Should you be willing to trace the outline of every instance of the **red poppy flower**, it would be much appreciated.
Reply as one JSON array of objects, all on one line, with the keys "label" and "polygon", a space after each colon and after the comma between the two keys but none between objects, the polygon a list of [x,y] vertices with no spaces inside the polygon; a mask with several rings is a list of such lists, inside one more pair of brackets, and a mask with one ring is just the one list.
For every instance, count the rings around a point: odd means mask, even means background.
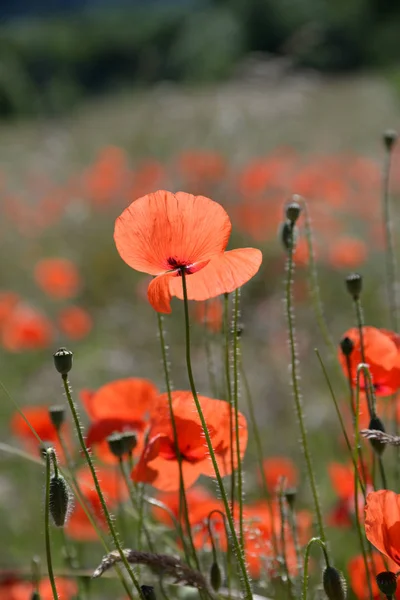
[{"label": "red poppy flower", "polygon": [[61,310],[58,316],[58,322],[60,331],[72,340],[78,340],[87,336],[91,331],[93,324],[90,314],[83,308],[76,306],[70,306]]},{"label": "red poppy flower", "polygon": [[380,491],[368,493],[365,510],[365,530],[367,539],[381,552],[400,566],[400,496],[394,492],[389,490],[378,490]]},{"label": "red poppy flower", "polygon": [[[363,327],[363,335],[365,356],[365,360],[369,367],[376,394],[380,396],[386,396],[395,393],[400,386],[400,355],[399,351],[400,337],[395,333],[369,326]],[[354,345],[354,348],[350,356],[351,375],[353,387],[356,387],[357,367],[362,362],[359,331],[358,328],[352,328],[344,333],[343,338],[347,337],[351,339]],[[347,372],[346,359],[341,350],[339,349],[338,357],[343,370],[347,377]],[[364,378],[361,373],[360,379],[360,383],[362,387]]]},{"label": "red poppy flower", "polygon": [[227,172],[227,165],[222,156],[215,152],[199,151],[187,151],[181,154],[178,158],[177,164],[179,172],[187,184],[193,186],[204,186],[211,183],[216,183],[222,181]]},{"label": "red poppy flower", "polygon": [[0,292],[0,328],[4,325],[10,317],[13,311],[19,302],[19,296],[13,292],[3,291],[5,292]]},{"label": "red poppy flower", "polygon": [[81,280],[77,269],[73,262],[67,259],[60,258],[41,259],[35,266],[34,275],[37,285],[49,296],[56,299],[64,299],[74,297],[77,293],[81,285]]},{"label": "red poppy flower", "polygon": [[115,463],[115,458],[108,449],[106,438],[114,432],[121,432],[127,430],[134,430],[138,436],[138,444],[136,448],[136,453],[140,452],[143,442],[143,432],[148,422],[149,417],[156,405],[157,389],[150,381],[138,378],[128,378],[107,383],[94,393],[86,391],[81,395],[87,414],[92,422],[89,427],[86,442],[88,447],[93,447],[104,462]]},{"label": "red poppy flower", "polygon": [[[159,409],[153,416],[151,429],[148,436],[148,442],[139,460],[132,473],[133,480],[150,483],[155,487],[164,491],[174,491],[179,489],[179,468],[174,446],[173,432],[169,416],[167,394],[159,396]],[[215,476],[214,469],[205,443],[203,430],[195,406],[192,394],[188,391],[174,391],[173,396],[173,408],[178,436],[178,442],[182,460],[183,477],[186,487],[190,487],[197,480],[200,475]],[[230,406],[227,402],[199,396],[199,400],[206,420],[218,464],[222,475],[231,473],[230,452],[229,417]],[[242,457],[247,444],[247,424],[244,416],[239,413],[239,441]],[[233,469],[238,465],[235,451]],[[234,447],[237,448],[234,435]]]},{"label": "red poppy flower", "polygon": [[[55,449],[58,456],[62,461],[65,458],[61,447],[59,443],[56,430],[49,416],[48,407],[44,406],[30,406],[21,408],[23,413],[40,438],[44,442],[50,442]],[[18,413],[14,413],[11,422],[11,428],[13,435],[20,439],[28,451],[38,455],[39,442],[22,416]],[[68,425],[64,423],[62,431],[68,445],[71,443]]]},{"label": "red poppy flower", "polygon": [[[370,598],[368,580],[369,579],[373,596],[373,600],[380,600],[381,596],[375,577],[379,573],[387,570],[383,557],[377,553],[372,553],[372,560],[368,555],[367,558],[368,574],[366,573],[364,559],[361,554],[356,556],[349,561],[348,566],[350,585],[355,595],[358,600],[369,600]],[[398,587],[395,596],[396,600],[400,600],[400,587]],[[389,569],[397,570],[393,563],[389,563]]]},{"label": "red poppy flower", "polygon": [[[32,583],[14,578],[10,578],[9,581],[0,582],[0,600],[30,600],[35,589]],[[59,577],[61,578],[56,578],[56,584],[59,600],[69,600],[76,596],[78,589],[77,585],[75,581]],[[53,594],[51,584],[48,579],[42,579],[39,584],[39,591],[41,600],[53,600]]]},{"label": "red poppy flower", "polygon": [[231,292],[245,283],[257,273],[262,259],[261,251],[251,248],[245,248],[224,252],[231,232],[231,224],[227,214],[221,205],[203,196],[195,196],[182,192],[175,194],[162,190],[143,197],[133,202],[116,221],[114,237],[118,251],[124,261],[132,268],[155,276],[148,287],[148,299],[155,310],[166,313],[171,312],[170,301],[172,296],[183,298],[181,274],[181,269],[186,269],[188,298],[194,300],[205,300],[222,294]]},{"label": "red poppy flower", "polygon": [[333,243],[329,253],[329,261],[332,266],[336,268],[354,269],[366,261],[368,252],[366,244],[361,240],[350,237],[342,237]]},{"label": "red poppy flower", "polygon": [[272,457],[264,460],[263,465],[265,477],[268,489],[270,493],[274,493],[280,490],[281,481],[283,482],[285,488],[291,488],[297,486],[298,476],[296,467],[290,459],[283,457]]},{"label": "red poppy flower", "polygon": [[219,298],[215,298],[204,302],[200,302],[196,303],[195,308],[194,314],[197,321],[204,324],[208,329],[214,333],[220,332],[222,326],[223,312],[222,302]]},{"label": "red poppy flower", "polygon": [[19,304],[11,313],[4,325],[1,332],[1,339],[3,347],[10,352],[19,352],[27,350],[36,350],[46,348],[50,345],[53,337],[53,328],[47,317],[30,306]]},{"label": "red poppy flower", "polygon": [[[128,491],[118,472],[112,469],[97,467],[96,471],[108,508],[112,510],[116,507],[119,502],[124,502],[128,496]],[[107,530],[107,525],[100,501],[94,485],[91,473],[87,466],[77,472],[77,480],[80,489],[93,518],[101,530]],[[81,504],[77,500],[65,528],[67,535],[72,539],[79,541],[94,541],[98,539],[97,533],[86,514]]]},{"label": "red poppy flower", "polygon": [[[355,500],[354,495],[355,491],[354,468],[352,463],[345,465],[337,462],[333,462],[328,465],[328,471],[332,486],[338,498],[338,502],[332,513],[330,514],[329,521],[332,526],[351,526],[355,511]],[[358,499],[358,507],[361,520],[364,513],[364,498],[359,486]],[[367,480],[367,491],[371,489],[371,479],[367,468],[365,465],[363,471],[360,466],[360,476],[364,481],[364,473]]]}]

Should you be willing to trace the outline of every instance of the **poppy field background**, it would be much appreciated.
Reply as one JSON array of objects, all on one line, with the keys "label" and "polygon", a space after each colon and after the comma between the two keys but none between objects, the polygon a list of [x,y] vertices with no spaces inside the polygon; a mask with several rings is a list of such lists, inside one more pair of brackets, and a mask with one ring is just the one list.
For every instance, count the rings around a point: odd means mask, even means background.
[{"label": "poppy field background", "polygon": [[[278,235],[286,203],[294,193],[306,198],[311,219],[321,298],[331,337],[337,346],[345,332],[355,326],[354,308],[345,287],[345,277],[354,270],[363,274],[362,299],[366,325],[390,329],[386,297],[382,192],[383,131],[399,125],[400,109],[394,92],[382,78],[361,76],[328,81],[314,75],[292,75],[278,83],[228,83],[197,90],[162,86],[85,103],[65,117],[1,124],[0,173],[0,235],[2,255],[0,266],[0,350],[1,378],[0,429],[2,442],[38,458],[36,443],[23,426],[16,424],[13,397],[23,409],[63,404],[63,390],[54,369],[52,353],[62,345],[75,352],[70,379],[75,397],[85,404],[85,394],[115,380],[133,377],[149,379],[161,393],[165,391],[155,312],[146,300],[150,276],[133,271],[119,258],[113,239],[114,221],[133,200],[159,189],[205,195],[222,204],[232,220],[233,230],[228,249],[249,246],[262,250],[263,259],[259,272],[242,288],[240,304],[241,356],[254,401],[265,458],[273,460],[266,472],[274,480],[275,467],[297,490],[297,510],[309,511],[311,504],[292,403],[284,303],[285,253]],[[352,471],[328,389],[314,349],[319,349],[346,419],[347,385],[318,328],[309,290],[309,261],[303,215],[299,221],[294,288],[297,339],[306,423],[334,564],[344,572],[350,586],[349,561],[358,559],[357,540],[345,507],[351,496]],[[44,556],[43,523],[44,466],[0,451],[0,517],[1,529],[0,568],[28,570],[33,554]],[[221,355],[223,307],[221,298],[204,303],[191,302],[192,358],[199,393],[214,398],[207,365],[211,351],[212,372],[217,384],[224,378]],[[187,390],[182,302],[172,299],[172,313],[164,320],[174,389]],[[254,437],[249,435],[244,461],[245,497],[250,513],[261,499]],[[96,567],[104,553],[99,543],[80,539],[82,528],[78,521],[76,539],[80,563],[89,569]],[[400,196],[400,145],[394,150],[391,174],[391,194],[394,208]],[[112,579],[93,583],[93,598],[116,597]],[[211,507],[217,494],[211,477],[199,481],[208,492]],[[63,539],[54,531],[54,556],[60,555]],[[248,418],[243,380],[239,410]],[[164,536],[163,524],[152,522],[157,540]],[[40,410],[37,414],[37,429],[49,427]],[[304,544],[312,532],[304,513]],[[363,598],[354,575],[352,597]],[[389,400],[378,400],[384,414]],[[115,490],[111,483],[109,493],[112,507]],[[129,517],[118,513],[117,524]],[[70,420],[71,444],[76,442]],[[393,230],[397,239],[396,210]],[[318,583],[318,571],[310,575]]]}]

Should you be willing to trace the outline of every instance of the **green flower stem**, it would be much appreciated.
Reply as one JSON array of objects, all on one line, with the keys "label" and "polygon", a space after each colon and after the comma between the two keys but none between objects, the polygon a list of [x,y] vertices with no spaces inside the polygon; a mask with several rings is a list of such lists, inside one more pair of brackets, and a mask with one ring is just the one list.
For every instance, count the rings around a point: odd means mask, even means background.
[{"label": "green flower stem", "polygon": [[234,407],[232,391],[231,372],[230,366],[231,361],[230,348],[230,339],[229,332],[230,334],[229,319],[229,294],[225,293],[224,296],[224,334],[225,338],[224,355],[227,400],[231,408],[229,416],[230,445],[231,485],[231,508],[232,514],[234,514],[235,496],[235,480],[234,457],[234,446],[233,433],[234,429],[233,420],[234,415],[233,413]]},{"label": "green flower stem", "polygon": [[310,539],[306,547],[304,558],[303,584],[303,587],[301,600],[307,600],[308,582],[308,574],[309,558],[312,546],[315,544],[318,544],[322,550],[325,558],[326,567],[330,567],[330,564],[326,546],[326,543],[319,538],[315,537]]},{"label": "green flower stem", "polygon": [[[356,404],[354,394],[354,390],[352,384],[351,361],[350,356],[346,356],[346,374],[349,387],[349,400],[350,408],[352,415],[353,422],[353,426],[354,434],[356,431]],[[364,490],[367,483],[367,476],[363,454],[362,449],[359,443],[358,454],[359,452],[360,467],[362,475],[362,479],[364,483]],[[361,477],[360,482],[361,484]],[[365,491],[364,496],[365,498]]]},{"label": "green flower stem", "polygon": [[[226,516],[222,511],[218,509],[213,509],[209,514],[207,520],[207,525],[212,547],[213,560],[216,562],[217,560],[216,547],[214,538],[211,526],[211,519],[214,514],[219,514],[223,520],[225,531],[226,540],[229,541],[229,532],[227,524]],[[226,570],[227,580],[227,584],[230,596],[232,574],[231,555],[230,546],[228,543],[227,547],[226,558],[227,566]]]},{"label": "green flower stem", "polygon": [[387,296],[389,311],[390,325],[394,332],[398,332],[399,328],[399,307],[397,289],[397,271],[396,256],[394,244],[393,227],[393,220],[391,214],[390,189],[389,189],[392,148],[387,148],[385,153],[383,169],[382,186],[382,215],[384,227],[385,241],[385,262],[386,274]]},{"label": "green flower stem", "polygon": [[[272,502],[270,493],[269,493],[264,470],[264,459],[260,435],[254,409],[254,405],[250,388],[246,373],[242,361],[241,362],[240,368],[241,372],[241,378],[243,382],[247,401],[247,405],[253,436],[255,441],[257,456],[264,496],[266,500],[271,519],[272,524],[274,520]],[[272,542],[275,556],[278,556],[278,546],[275,528],[272,528]]]},{"label": "green flower stem", "polygon": [[288,519],[290,527],[292,534],[293,541],[295,549],[297,565],[298,565],[298,571],[300,574],[302,565],[301,556],[301,548],[299,540],[298,532],[297,528],[296,515],[294,507],[289,505],[289,509],[288,513],[289,515]]},{"label": "green flower stem", "polygon": [[72,414],[80,445],[84,454],[92,476],[96,491],[100,501],[104,515],[106,519],[109,531],[122,562],[129,575],[132,582],[139,595],[139,597],[144,599],[140,586],[122,548],[110,514],[103,495],[90,453],[87,448],[84,440],[78,413],[71,392],[67,375],[62,375],[62,379],[67,400]]},{"label": "green flower stem", "polygon": [[[346,431],[342,416],[336,398],[333,388],[324,364],[320,355],[319,350],[315,349],[316,354],[318,359],[331,395],[340,424],[345,440],[347,448],[350,454],[351,459],[356,473],[358,473],[358,469],[357,465],[354,461],[353,451],[350,442],[349,438]],[[360,485],[365,500],[366,497],[366,492],[365,487],[362,480],[360,478]]]},{"label": "green flower stem", "polygon": [[[363,364],[366,364],[365,353],[365,348],[363,331],[364,325],[364,317],[361,302],[359,298],[354,299],[354,304],[356,316],[356,322],[359,332],[360,346],[361,360]],[[369,412],[371,418],[375,415],[375,411],[371,402],[371,398],[369,388],[366,384],[366,394]]]},{"label": "green flower stem", "polygon": [[164,375],[167,392],[168,404],[169,412],[173,435],[175,453],[177,458],[179,471],[179,483],[180,487],[179,494],[179,517],[183,514],[186,529],[187,533],[190,551],[187,548],[187,541],[182,526],[180,518],[178,519],[179,527],[179,533],[183,546],[187,562],[191,565],[191,555],[193,558],[196,569],[200,570],[200,566],[199,561],[194,543],[192,534],[183,473],[182,458],[179,446],[178,432],[176,424],[175,417],[173,410],[172,395],[172,387],[167,356],[167,349],[165,339],[163,324],[163,318],[161,314],[157,312],[158,324],[158,329],[161,347]]},{"label": "green flower stem", "polygon": [[239,521],[239,538],[242,551],[244,553],[244,536],[243,513],[243,478],[239,431],[239,408],[238,404],[239,396],[239,374],[238,367],[240,351],[238,340],[238,326],[239,308],[240,290],[236,288],[234,298],[233,339],[233,400],[234,418],[235,434],[237,459],[238,489]]},{"label": "green flower stem", "polygon": [[291,242],[288,249],[287,268],[286,291],[285,297],[286,301],[286,314],[288,326],[289,340],[291,359],[291,373],[294,401],[299,425],[302,448],[306,463],[308,476],[313,498],[318,528],[319,536],[325,544],[326,538],[315,477],[311,456],[308,445],[308,440],[304,420],[302,402],[299,384],[298,361],[295,337],[295,330],[292,294],[292,286],[294,271],[293,250],[294,252],[294,226],[292,223],[291,230]]},{"label": "green flower stem", "polygon": [[286,516],[285,512],[283,491],[281,487],[278,498],[280,517],[281,521],[280,526],[280,535],[282,558],[282,562],[288,590],[288,594],[290,599],[294,600],[293,583],[290,574],[287,560],[286,549],[286,541],[285,530]]},{"label": "green flower stem", "polygon": [[238,538],[235,528],[233,516],[230,509],[227,495],[219,469],[207,424],[198,397],[194,380],[191,359],[190,329],[188,299],[186,280],[186,274],[184,268],[181,270],[183,294],[185,322],[186,344],[186,359],[188,375],[191,390],[204,433],[208,449],[213,465],[221,498],[223,502],[231,536],[233,547],[241,574],[241,582],[243,587],[244,597],[245,600],[252,600],[252,592],[248,573],[246,567],[245,559]]},{"label": "green flower stem", "polygon": [[205,313],[203,327],[203,333],[205,353],[206,357],[207,371],[208,374],[211,392],[213,397],[218,398],[219,396],[215,373],[213,365],[212,350],[210,343],[210,333],[207,326],[208,310],[208,303],[206,300],[205,307]]},{"label": "green flower stem", "polygon": [[49,448],[46,452],[46,481],[45,504],[45,533],[46,555],[49,579],[51,584],[53,599],[58,600],[58,594],[56,586],[53,568],[51,548],[50,531],[50,490],[51,468],[51,462],[55,460],[55,452],[53,448]]}]

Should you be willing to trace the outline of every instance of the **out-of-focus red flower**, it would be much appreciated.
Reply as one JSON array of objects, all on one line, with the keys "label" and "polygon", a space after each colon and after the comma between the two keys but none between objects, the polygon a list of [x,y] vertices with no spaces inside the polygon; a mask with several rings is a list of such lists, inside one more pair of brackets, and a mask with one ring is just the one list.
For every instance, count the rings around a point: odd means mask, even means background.
[{"label": "out-of-focus red flower", "polygon": [[20,300],[19,296],[15,293],[11,291],[2,291],[0,294],[0,327],[1,329],[10,317],[13,311],[16,307]]},{"label": "out-of-focus red flower", "polygon": [[34,271],[35,280],[38,286],[49,296],[56,299],[67,299],[76,296],[81,286],[81,279],[77,268],[73,262],[64,258],[50,258],[40,260],[36,265]]},{"label": "out-of-focus red flower", "polygon": [[282,482],[284,485],[284,489],[296,487],[298,480],[298,474],[297,469],[292,460],[285,457],[272,457],[264,460],[263,465],[264,473],[269,493],[275,493],[279,491]]},{"label": "out-of-focus red flower", "polygon": [[72,340],[78,340],[87,336],[91,331],[93,324],[92,316],[86,310],[78,306],[70,306],[60,310],[58,317],[58,322],[60,331]]},{"label": "out-of-focus red flower", "polygon": [[177,165],[178,171],[184,182],[190,186],[197,186],[201,185],[202,187],[220,182],[226,176],[227,170],[227,164],[224,158],[219,154],[215,152],[193,150],[184,152],[177,158]]},{"label": "out-of-focus red flower", "polygon": [[[134,481],[146,482],[163,491],[174,491],[179,489],[179,471],[177,457],[175,451],[172,427],[169,415],[167,395],[163,394],[159,398],[159,406],[153,417],[152,424],[148,437],[148,441],[138,463],[133,470],[132,477]],[[190,487],[201,475],[214,476],[214,469],[205,444],[204,435],[191,392],[187,391],[174,391],[172,395],[174,412],[177,430],[179,447],[182,459],[182,468],[185,487]],[[218,464],[222,475],[227,475],[233,470],[230,463],[229,404],[223,401],[199,396],[199,400],[206,420]],[[247,424],[244,416],[239,413],[239,441],[242,457],[247,444]],[[238,465],[235,451],[233,469]]]},{"label": "out-of-focus red flower", "polygon": [[[32,593],[36,590],[31,582],[10,577],[7,581],[0,581],[0,600],[31,600]],[[77,594],[78,588],[75,581],[60,577],[55,579],[59,600],[70,600]],[[53,600],[53,594],[51,584],[48,579],[42,579],[39,584],[39,591],[41,600]]]},{"label": "out-of-focus red flower", "polygon": [[[124,502],[128,497],[128,490],[123,480],[116,470],[102,467],[96,467],[96,473],[108,507],[111,511],[117,506],[119,502]],[[98,495],[95,488],[90,470],[85,466],[77,472],[77,479],[79,487],[94,520],[101,530],[107,530],[107,524]],[[67,535],[72,539],[79,541],[94,541],[98,539],[97,533],[86,514],[81,504],[77,500],[65,528]]]},{"label": "out-of-focus red flower", "polygon": [[[328,471],[332,486],[338,498],[338,502],[329,517],[329,521],[332,526],[351,526],[353,522],[355,511],[355,481],[354,468],[352,463],[346,464],[331,462],[328,466]],[[367,466],[363,467],[359,466],[359,475],[362,481],[366,480],[366,488],[368,492],[371,488],[371,480]],[[362,521],[364,514],[364,497],[358,484],[358,506],[359,516]]]},{"label": "out-of-focus red flower", "polygon": [[390,490],[381,490],[368,493],[365,510],[365,530],[367,539],[381,552],[400,566],[400,495]]},{"label": "out-of-focus red flower", "polygon": [[91,422],[88,430],[86,442],[88,447],[93,447],[104,462],[115,463],[115,458],[109,450],[106,438],[114,432],[122,432],[127,430],[134,431],[138,437],[138,444],[135,450],[136,455],[140,452],[143,446],[143,433],[156,406],[157,389],[153,383],[148,380],[139,378],[128,378],[107,383],[95,392],[89,392],[85,390],[81,398]]},{"label": "out-of-focus red flower", "polygon": [[[30,406],[21,408],[23,413],[39,437],[44,442],[50,442],[54,448],[61,461],[65,459],[62,449],[58,440],[57,432],[50,418],[48,410],[49,406]],[[28,424],[17,411],[12,417],[11,422],[11,428],[13,435],[20,439],[28,451],[38,455],[39,453],[39,443]],[[63,436],[67,444],[71,444],[70,434],[68,425],[66,422],[62,427]]]},{"label": "out-of-focus red flower", "polygon": [[[399,350],[400,340],[400,336],[392,332],[366,325],[363,329],[363,335],[365,356],[365,360],[369,367],[375,391],[378,396],[386,396],[395,393],[400,386],[400,354]],[[351,328],[343,334],[342,339],[346,337],[350,338],[354,344],[354,348],[350,356],[352,386],[356,387],[357,367],[362,361],[359,331],[358,328]],[[339,348],[338,357],[346,378],[347,374],[346,358]],[[360,375],[360,386],[364,389],[364,377],[362,373]]]},{"label": "out-of-focus red flower", "polygon": [[203,323],[209,330],[215,333],[219,332],[221,330],[223,317],[223,307],[220,298],[216,298],[203,302],[196,303],[194,310],[194,314],[195,318],[199,323]]},{"label": "out-of-focus red flower", "polygon": [[336,268],[341,268],[352,269],[357,267],[366,261],[368,253],[366,244],[361,240],[350,237],[342,237],[332,242],[332,243],[329,253],[329,261],[332,266]]},{"label": "out-of-focus red flower", "polygon": [[32,307],[24,304],[18,304],[11,313],[0,331],[1,337],[1,343],[6,350],[12,352],[19,352],[27,350],[36,350],[46,348],[49,346],[53,338],[53,327],[47,317]]},{"label": "out-of-focus red flower", "polygon": [[94,164],[88,168],[84,176],[84,194],[89,197],[93,204],[99,207],[107,205],[118,198],[121,194],[127,182],[128,174],[127,159],[124,151],[120,148],[113,146],[108,146],[101,150],[101,151]]},{"label": "out-of-focus red flower", "polygon": [[[370,596],[369,591],[368,579],[369,579],[374,600],[380,600],[381,596],[375,578],[377,574],[387,570],[382,555],[373,552],[372,559],[367,555],[367,560],[368,574],[366,573],[364,559],[361,554],[356,556],[349,561],[348,566],[350,585],[355,595],[358,600],[369,600]],[[396,565],[389,560],[389,570],[397,571]],[[395,596],[396,600],[400,600],[400,588],[398,587]]]}]

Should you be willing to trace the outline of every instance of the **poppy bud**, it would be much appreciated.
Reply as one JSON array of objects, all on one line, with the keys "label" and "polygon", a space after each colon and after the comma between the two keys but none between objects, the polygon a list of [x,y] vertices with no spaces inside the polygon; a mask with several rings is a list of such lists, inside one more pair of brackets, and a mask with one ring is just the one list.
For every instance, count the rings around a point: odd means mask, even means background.
[{"label": "poppy bud", "polygon": [[152,586],[142,585],[140,587],[142,594],[145,599],[146,600],[156,600],[156,596],[155,594],[154,587]]},{"label": "poppy bud", "polygon": [[291,488],[284,491],[284,496],[291,510],[293,510],[297,494],[297,490],[295,488]]},{"label": "poppy bud", "polygon": [[343,355],[347,357],[350,356],[354,348],[354,344],[350,337],[345,337],[341,340],[340,345],[340,347],[343,354]]},{"label": "poppy bud", "polygon": [[137,438],[136,434],[132,431],[127,431],[120,434],[122,435],[123,443],[125,447],[125,453],[130,454],[131,454],[136,447],[137,445]]},{"label": "poppy bud", "polygon": [[64,406],[50,406],[49,409],[49,416],[52,423],[56,430],[59,431],[61,427],[65,420],[66,412]]},{"label": "poppy bud", "polygon": [[214,561],[211,566],[210,575],[210,579],[211,585],[214,591],[216,592],[220,589],[222,581],[222,577],[220,568],[217,562],[215,561]]},{"label": "poppy bud", "polygon": [[72,367],[73,357],[73,353],[64,347],[62,347],[54,353],[53,357],[55,366],[57,371],[62,375],[67,375],[71,371]]},{"label": "poppy bud", "polygon": [[56,527],[63,527],[68,516],[70,505],[70,501],[71,497],[69,487],[65,479],[62,475],[57,474],[52,476],[50,480],[49,501],[49,506],[50,514]]},{"label": "poppy bud", "polygon": [[123,434],[116,432],[106,438],[108,445],[110,451],[116,458],[121,459],[126,452],[126,445],[124,441]]},{"label": "poppy bud", "polygon": [[46,459],[46,455],[48,450],[53,447],[53,443],[47,441],[43,441],[38,445],[39,455],[42,459]]},{"label": "poppy bud", "polygon": [[383,137],[384,144],[389,153],[397,140],[398,136],[397,132],[394,130],[389,129],[384,132]]},{"label": "poppy bud", "polygon": [[348,292],[352,296],[353,300],[358,300],[362,290],[362,276],[357,273],[352,273],[346,277],[346,284]]},{"label": "poppy bud", "polygon": [[293,224],[289,221],[285,221],[280,228],[279,234],[284,247],[287,250],[291,250],[295,246],[296,238],[296,233]]},{"label": "poppy bud", "polygon": [[301,208],[300,204],[296,201],[291,201],[286,207],[286,217],[288,221],[292,224],[296,223],[301,213]]},{"label": "poppy bud", "polygon": [[333,567],[328,566],[324,569],[323,576],[323,584],[324,590],[329,600],[345,600],[347,595],[347,589],[346,582],[343,576],[340,571]]},{"label": "poppy bud", "polygon": [[391,597],[395,595],[397,587],[397,579],[396,574],[390,571],[386,571],[379,573],[376,577],[376,581],[379,589],[382,593],[388,597]]},{"label": "poppy bud", "polygon": [[[384,425],[379,417],[376,416],[371,418],[368,428],[374,430],[385,432]],[[385,449],[386,446],[387,445],[376,439],[370,439],[371,446],[380,457]]]}]

